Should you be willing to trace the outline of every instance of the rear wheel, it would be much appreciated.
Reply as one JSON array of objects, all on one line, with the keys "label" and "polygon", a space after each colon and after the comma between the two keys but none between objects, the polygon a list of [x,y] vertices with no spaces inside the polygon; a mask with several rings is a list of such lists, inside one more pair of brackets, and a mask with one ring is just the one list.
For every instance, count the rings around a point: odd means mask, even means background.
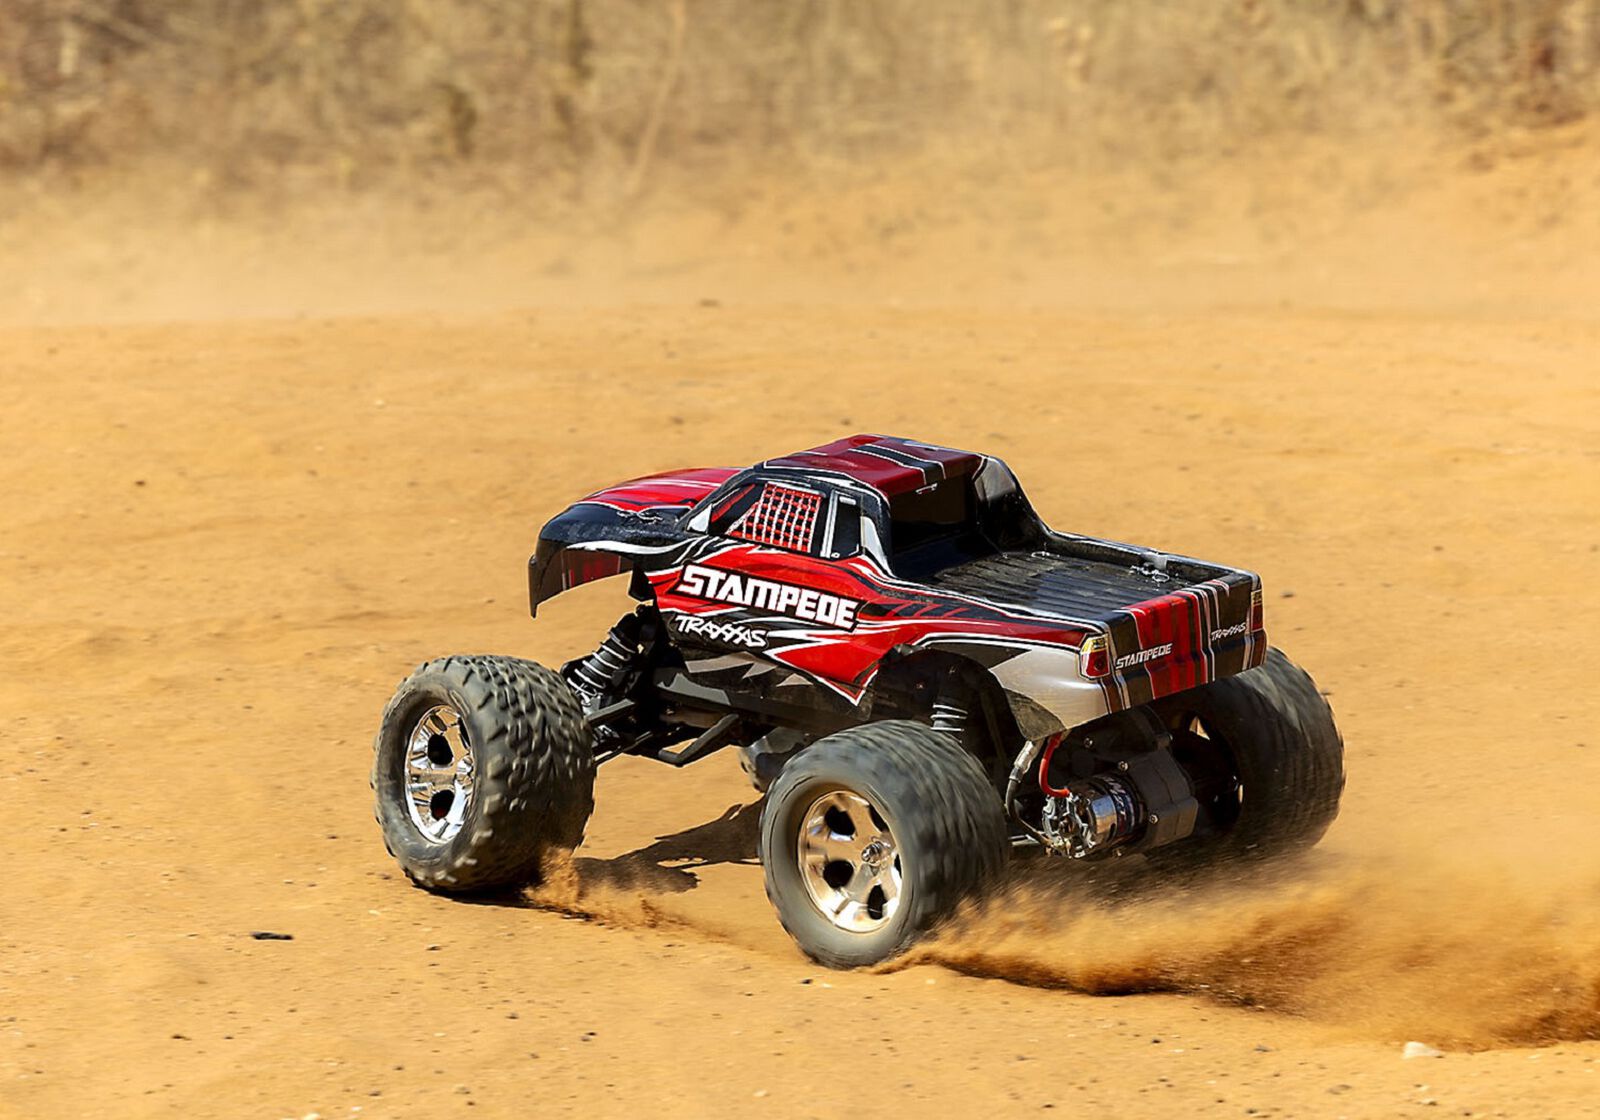
[{"label": "rear wheel", "polygon": [[1172,752],[1189,776],[1204,814],[1194,839],[1151,853],[1156,858],[1210,862],[1225,858],[1274,856],[1302,850],[1316,844],[1336,817],[1344,784],[1343,745],[1329,706],[1309,675],[1274,647],[1259,667],[1171,698],[1162,704],[1173,735]]},{"label": "rear wheel", "polygon": [[413,882],[430,889],[454,892],[477,891],[536,881],[547,854],[577,846],[593,806],[594,762],[589,732],[576,697],[556,673],[534,663],[507,657],[456,656],[425,663],[401,684],[386,708],[376,740],[371,783],[387,848]]},{"label": "rear wheel", "polygon": [[761,851],[767,893],[783,925],[806,954],[831,967],[848,968],[874,963],[899,953],[965,898],[999,875],[1010,852],[1003,809],[980,764],[950,736],[918,723],[885,720],[828,736],[795,755],[774,782],[762,810]]}]

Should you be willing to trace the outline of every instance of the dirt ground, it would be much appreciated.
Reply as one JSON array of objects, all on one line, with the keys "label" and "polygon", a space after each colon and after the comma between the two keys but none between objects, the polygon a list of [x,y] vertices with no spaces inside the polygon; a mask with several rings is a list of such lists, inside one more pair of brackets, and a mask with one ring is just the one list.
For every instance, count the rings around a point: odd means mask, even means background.
[{"label": "dirt ground", "polygon": [[[1581,209],[1554,226],[1414,204],[1265,239],[1248,214],[1171,246],[1149,233],[1135,263],[1076,255],[1075,225],[1049,251],[1021,254],[1028,232],[946,221],[950,205],[899,208],[912,234],[883,233],[881,195],[776,221],[679,221],[658,239],[501,250],[480,269],[368,271],[324,247],[322,273],[218,268],[222,234],[134,259],[82,239],[47,256],[40,228],[11,228],[0,347],[4,743],[0,798],[14,838],[0,925],[0,1117],[833,1116],[862,1108],[944,1115],[1440,1116],[1561,1117],[1600,1115],[1600,711],[1593,650],[1600,539],[1600,296]],[[679,773],[629,759],[605,767],[588,841],[556,881],[519,902],[467,903],[412,890],[383,853],[366,788],[371,734],[388,691],[417,662],[445,652],[508,652],[555,664],[591,647],[624,603],[620,586],[585,587],[527,619],[524,566],[542,520],[596,486],[670,466],[745,463],[857,431],[892,432],[1001,454],[1055,526],[1257,567],[1266,581],[1269,632],[1328,689],[1349,748],[1345,811],[1314,858],[1276,877],[1228,875],[1178,891],[1057,870],[1025,873],[896,967],[832,974],[802,959],[769,913],[753,852],[757,799],[726,755]],[[1409,1039],[1444,1049],[1444,1058],[1402,1059]]]}]

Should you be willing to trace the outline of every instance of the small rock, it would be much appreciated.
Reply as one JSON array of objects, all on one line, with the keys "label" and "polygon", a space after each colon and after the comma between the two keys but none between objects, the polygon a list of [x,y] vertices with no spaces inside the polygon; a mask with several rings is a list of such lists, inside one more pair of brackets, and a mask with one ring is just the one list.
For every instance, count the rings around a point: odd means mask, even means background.
[{"label": "small rock", "polygon": [[1404,1059],[1429,1058],[1441,1058],[1445,1056],[1443,1052],[1419,1041],[1408,1041],[1403,1048],[1402,1055]]},{"label": "small rock", "polygon": [[439,951],[443,948],[441,944],[433,943],[435,944],[429,944],[425,947],[427,951]]},{"label": "small rock", "polygon": [[799,980],[800,985],[809,985],[813,983],[812,978],[806,977]]},{"label": "small rock", "polygon": [[262,930],[251,931],[250,936],[254,939],[260,941],[290,941],[294,940],[293,934]]},{"label": "small rock", "polygon": [[1288,589],[1280,590],[1280,598],[1288,599],[1295,597],[1295,591]]},{"label": "small rock", "polygon": [[1260,1053],[1267,1053],[1272,1052],[1272,1048],[1263,1044],[1257,1044],[1254,1048],[1255,1052]]},{"label": "small rock", "polygon": [[470,1087],[464,1084],[456,1084],[453,1091],[457,1094],[463,1095],[470,1094],[471,1090]]}]

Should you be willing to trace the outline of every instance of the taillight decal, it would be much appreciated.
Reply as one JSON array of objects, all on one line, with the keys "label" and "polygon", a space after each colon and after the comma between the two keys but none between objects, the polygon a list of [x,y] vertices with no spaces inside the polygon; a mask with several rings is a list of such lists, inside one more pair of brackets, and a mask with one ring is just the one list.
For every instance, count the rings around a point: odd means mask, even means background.
[{"label": "taillight decal", "polygon": [[1110,653],[1107,639],[1101,635],[1087,639],[1080,648],[1080,663],[1082,675],[1087,679],[1098,680],[1107,677],[1110,672]]}]

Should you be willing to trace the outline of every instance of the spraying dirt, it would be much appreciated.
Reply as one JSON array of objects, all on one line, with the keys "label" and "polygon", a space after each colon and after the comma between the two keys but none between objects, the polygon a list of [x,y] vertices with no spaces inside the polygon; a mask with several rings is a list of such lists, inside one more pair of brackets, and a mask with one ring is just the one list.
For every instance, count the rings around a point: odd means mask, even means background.
[{"label": "spraying dirt", "polygon": [[1546,1043],[1600,1037],[1600,881],[1581,881],[1552,892],[1531,888],[1520,879],[1396,860],[1349,863],[1332,857],[1273,872],[1199,879],[1174,892],[1170,879],[1128,883],[1103,874],[1050,875],[1003,893],[910,959],[945,964],[967,973],[1096,994],[1177,992],[1289,1014],[1341,1028],[1353,1037],[1428,1038],[1442,1045],[1473,1048]]}]

